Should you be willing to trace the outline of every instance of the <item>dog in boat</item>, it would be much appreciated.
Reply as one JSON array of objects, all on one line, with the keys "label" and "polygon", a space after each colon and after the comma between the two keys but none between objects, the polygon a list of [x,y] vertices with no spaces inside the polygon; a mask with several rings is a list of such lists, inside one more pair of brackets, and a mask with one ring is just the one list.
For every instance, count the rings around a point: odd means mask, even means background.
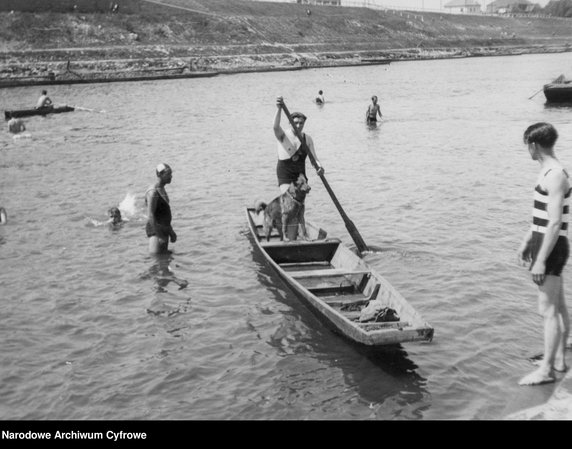
[{"label": "dog in boat", "polygon": [[304,174],[300,174],[297,180],[291,183],[287,191],[274,199],[268,204],[261,201],[256,202],[255,209],[257,214],[264,210],[263,231],[268,242],[270,237],[273,228],[277,229],[281,241],[289,241],[291,236],[295,241],[300,234],[303,240],[308,238],[304,217],[305,209],[305,198],[311,189]]}]

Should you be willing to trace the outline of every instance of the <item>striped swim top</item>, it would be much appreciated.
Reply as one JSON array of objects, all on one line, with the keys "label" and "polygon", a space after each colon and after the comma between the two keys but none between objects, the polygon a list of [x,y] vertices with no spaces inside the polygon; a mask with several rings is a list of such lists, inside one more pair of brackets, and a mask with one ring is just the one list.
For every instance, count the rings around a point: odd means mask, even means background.
[{"label": "striped swim top", "polygon": [[[541,187],[540,184],[536,184],[534,191],[533,224],[533,231],[544,234],[546,233],[548,222],[548,214],[547,210],[548,198],[548,192]],[[562,213],[562,221],[559,236],[567,236],[569,217],[569,199],[572,191],[571,187],[565,195]],[[567,178],[568,178],[568,174],[566,170],[562,169]],[[553,169],[550,169],[543,175],[545,176]]]}]

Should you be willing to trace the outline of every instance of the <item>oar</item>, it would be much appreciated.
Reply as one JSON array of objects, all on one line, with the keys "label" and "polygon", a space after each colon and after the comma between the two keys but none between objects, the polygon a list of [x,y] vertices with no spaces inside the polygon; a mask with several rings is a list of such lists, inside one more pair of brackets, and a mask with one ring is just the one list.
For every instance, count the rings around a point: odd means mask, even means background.
[{"label": "oar", "polygon": [[[319,175],[323,183],[331,198],[343,219],[347,229],[352,238],[355,243],[358,250],[361,253],[369,250],[354,224],[345,213],[343,209],[326,179],[323,173],[320,173]],[[283,102],[281,106],[297,137],[304,146],[307,153],[313,166],[317,169],[317,164],[313,155],[309,150],[301,134],[293,120],[285,104]]]},{"label": "oar", "polygon": [[543,91],[543,88],[542,88],[530,97],[528,98],[529,100],[533,98],[535,96],[542,91]]}]

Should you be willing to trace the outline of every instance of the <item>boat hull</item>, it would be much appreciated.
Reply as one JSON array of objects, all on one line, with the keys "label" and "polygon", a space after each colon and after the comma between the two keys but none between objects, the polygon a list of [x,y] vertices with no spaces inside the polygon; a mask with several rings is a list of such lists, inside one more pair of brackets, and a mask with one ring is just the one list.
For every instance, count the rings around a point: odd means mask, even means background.
[{"label": "boat hull", "polygon": [[547,102],[554,103],[572,103],[572,83],[554,83],[545,85],[543,89]]},{"label": "boat hull", "polygon": [[[246,212],[252,240],[259,251],[278,275],[316,316],[333,331],[358,344],[368,346],[394,345],[406,342],[423,341],[432,341],[434,330],[391,285],[337,238],[327,238],[327,233],[322,229],[307,222],[310,237],[309,241],[280,241],[277,233],[271,235],[270,241],[266,241],[262,228],[262,217],[256,214],[253,208],[247,208]],[[362,311],[371,301],[375,301],[397,312],[400,320],[387,322],[371,321],[362,321]]]},{"label": "boat hull", "polygon": [[44,108],[36,109],[14,110],[9,110],[5,111],[5,119],[8,120],[12,118],[17,118],[33,116],[44,116],[50,114],[54,114],[61,113],[70,112],[74,111],[74,107],[68,106],[60,106],[62,107]]}]

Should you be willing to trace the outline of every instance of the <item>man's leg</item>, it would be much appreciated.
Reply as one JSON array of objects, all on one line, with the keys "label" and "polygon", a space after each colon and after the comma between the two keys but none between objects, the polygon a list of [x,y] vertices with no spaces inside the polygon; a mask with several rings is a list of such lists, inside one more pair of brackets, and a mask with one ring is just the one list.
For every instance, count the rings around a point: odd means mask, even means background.
[{"label": "man's leg", "polygon": [[562,286],[562,281],[560,276],[546,275],[543,285],[539,286],[538,302],[539,312],[543,316],[544,326],[544,356],[538,369],[524,377],[519,381],[519,385],[537,385],[545,383],[554,382],[555,379],[553,369],[556,352],[559,346],[562,334],[561,330],[560,303],[560,297]]},{"label": "man's leg", "polygon": [[555,357],[554,365],[554,369],[560,372],[564,372],[567,371],[567,366],[565,362],[565,353],[570,331],[570,323],[568,311],[566,304],[562,277],[560,277],[561,282],[560,293],[558,300],[558,312],[560,320],[561,332],[561,336]]}]

